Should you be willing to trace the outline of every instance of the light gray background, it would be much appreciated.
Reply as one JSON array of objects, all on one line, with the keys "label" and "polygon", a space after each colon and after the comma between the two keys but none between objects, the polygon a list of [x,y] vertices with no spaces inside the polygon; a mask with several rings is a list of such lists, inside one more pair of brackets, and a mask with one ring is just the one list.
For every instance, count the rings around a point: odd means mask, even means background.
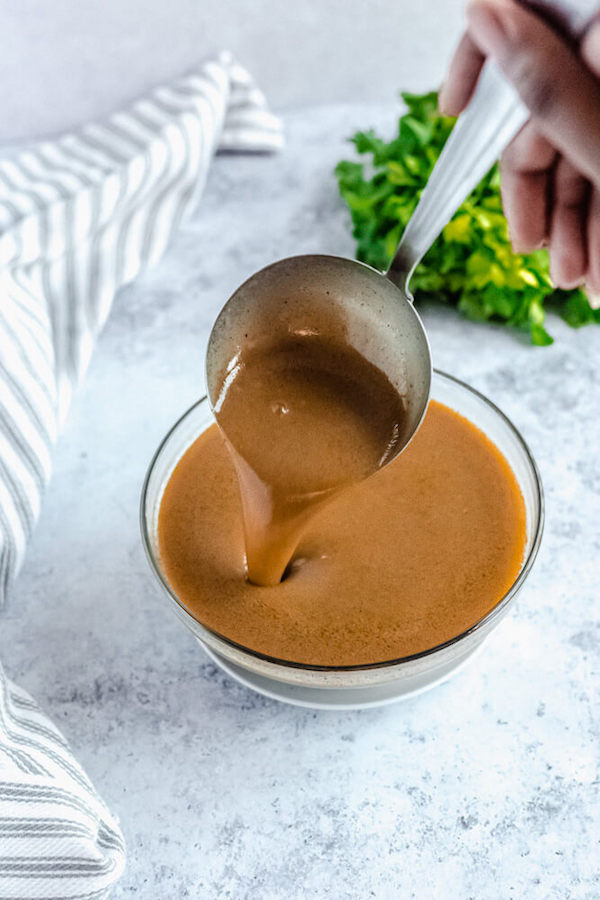
[{"label": "light gray background", "polygon": [[0,142],[46,135],[112,111],[116,104],[135,98],[142,90],[183,73],[210,53],[229,48],[251,70],[276,107],[340,101],[391,101],[399,89],[420,90],[435,87],[443,76],[445,61],[458,35],[463,13],[463,0],[191,0],[0,0],[0,83],[1,87]]},{"label": "light gray background", "polygon": [[[248,3],[244,25],[240,2],[235,24],[223,3],[213,17],[180,0],[161,7],[145,4],[23,2],[2,39],[3,129],[45,131],[98,109],[202,55],[201,21],[212,21],[210,41],[231,46],[260,74],[279,105],[307,104],[305,109],[285,112],[288,145],[280,155],[217,158],[197,214],[179,232],[160,265],[120,293],[56,452],[55,471],[26,563],[0,624],[0,655],[10,676],[34,694],[68,736],[79,759],[121,821],[129,851],[127,871],[114,893],[115,900],[309,900],[596,900],[600,894],[600,788],[598,697],[600,670],[599,565],[600,327],[574,331],[552,319],[555,346],[537,350],[503,328],[466,323],[451,310],[430,306],[424,313],[436,365],[471,383],[498,403],[521,429],[539,462],[547,497],[547,527],[539,559],[516,605],[472,664],[451,683],[399,706],[355,713],[313,712],[284,706],[238,686],[216,669],[158,595],[141,550],[137,518],[139,491],[147,463],[164,432],[202,390],[203,355],[211,321],[230,292],[257,267],[294,252],[353,253],[347,215],[337,195],[332,166],[349,150],[346,139],[356,128],[373,125],[390,135],[397,120],[396,86],[429,87],[439,77],[457,20],[455,3],[403,4],[304,3],[295,38],[283,3]],[[71,19],[86,37],[72,58],[64,28]],[[337,63],[326,55],[333,34],[342,35]],[[381,105],[357,104],[357,84],[364,98],[381,97]],[[263,23],[255,10],[269,8],[272,17]],[[313,106],[336,96],[343,104]]]}]

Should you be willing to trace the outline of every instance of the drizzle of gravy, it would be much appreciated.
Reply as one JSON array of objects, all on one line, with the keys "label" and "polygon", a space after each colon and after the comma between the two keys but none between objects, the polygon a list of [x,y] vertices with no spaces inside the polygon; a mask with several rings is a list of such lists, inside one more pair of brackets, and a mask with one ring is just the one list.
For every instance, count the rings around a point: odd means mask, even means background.
[{"label": "drizzle of gravy", "polygon": [[274,585],[280,582],[303,532],[317,509],[347,486],[367,478],[393,456],[405,430],[404,401],[383,373],[348,344],[316,335],[303,334],[243,352],[229,370],[214,411],[225,437],[238,475],[242,502],[248,577],[256,585]]},{"label": "drizzle of gravy", "polygon": [[[326,454],[325,466],[315,484],[304,479],[313,471],[290,437],[285,456],[263,438],[252,448],[245,444],[242,451],[261,477],[282,465],[274,482],[293,484],[300,494],[307,486],[332,492],[328,503],[315,506],[303,528],[288,573],[280,584],[258,587],[246,579],[244,539],[239,488],[234,465],[217,425],[209,427],[183,455],[165,488],[159,516],[160,565],[172,589],[194,617],[212,630],[250,649],[286,661],[328,666],[373,664],[424,651],[452,638],[474,625],[496,605],[515,580],[522,561],[526,538],[525,506],[515,475],[496,446],[473,424],[440,403],[431,401],[425,420],[408,448],[372,477],[360,480],[376,462],[396,418],[366,412],[364,448],[354,459],[348,456],[349,442],[341,439],[339,420],[319,437],[315,452]],[[337,453],[344,466],[328,466]],[[352,433],[359,429],[360,417],[352,419]],[[329,433],[338,442],[329,454]],[[228,435],[237,442],[236,433],[228,423]],[[263,426],[252,416],[256,434]],[[270,412],[285,421],[285,412]]]}]

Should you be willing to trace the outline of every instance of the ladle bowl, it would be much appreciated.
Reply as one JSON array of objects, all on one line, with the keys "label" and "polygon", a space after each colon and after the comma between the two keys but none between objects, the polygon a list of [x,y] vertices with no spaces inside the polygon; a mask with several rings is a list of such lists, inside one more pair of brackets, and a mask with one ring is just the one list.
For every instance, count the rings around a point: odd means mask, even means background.
[{"label": "ladle bowl", "polygon": [[419,426],[429,401],[432,365],[428,341],[421,321],[413,306],[409,283],[413,270],[451,217],[529,116],[514,90],[491,61],[484,66],[474,97],[450,135],[407,226],[387,273],[379,272],[361,263],[334,256],[312,255],[286,258],[267,267],[249,278],[226,303],[210,334],[206,363],[206,378],[209,401],[218,423],[220,404],[241,354],[254,343],[277,340],[283,336],[319,334],[324,337],[339,336],[341,325],[347,342],[381,370],[403,398],[407,415],[404,433],[386,463],[404,449]]},{"label": "ladle bowl", "polygon": [[389,279],[365,264],[336,256],[304,255],[285,259],[268,266],[251,277],[234,293],[217,318],[210,337],[207,355],[207,388],[212,409],[218,422],[220,405],[230,375],[243,352],[265,343],[266,338],[275,345],[289,337],[309,337],[315,335],[336,340],[343,336],[344,341],[384,373],[405,402],[405,426],[395,451],[386,462],[401,451],[418,428],[428,405],[432,371],[429,343],[420,318],[406,294]]}]

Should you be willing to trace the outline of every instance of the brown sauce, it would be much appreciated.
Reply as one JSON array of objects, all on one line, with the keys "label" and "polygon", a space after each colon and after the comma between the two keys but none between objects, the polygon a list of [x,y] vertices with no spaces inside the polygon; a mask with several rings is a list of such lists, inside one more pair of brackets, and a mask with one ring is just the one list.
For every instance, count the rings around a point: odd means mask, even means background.
[{"label": "brown sauce", "polygon": [[448,408],[432,400],[423,425],[407,449],[375,475],[338,493],[305,524],[289,573],[281,585],[257,587],[245,579],[245,552],[239,490],[234,467],[217,426],[210,427],[184,454],[166,486],[159,515],[159,543],[161,566],[172,589],[194,617],[211,629],[248,648],[279,659],[316,665],[355,665],[386,661],[426,650],[460,634],[488,614],[512,584],[522,563],[526,532],[524,503],[515,477],[504,457],[479,429]]},{"label": "brown sauce", "polygon": [[404,437],[405,421],[404,402],[385,375],[348,344],[302,334],[261,347],[255,347],[236,358],[215,408],[217,419],[225,435],[240,482],[249,581],[259,585],[279,584],[303,531],[318,506],[345,487],[368,477],[392,457]]}]

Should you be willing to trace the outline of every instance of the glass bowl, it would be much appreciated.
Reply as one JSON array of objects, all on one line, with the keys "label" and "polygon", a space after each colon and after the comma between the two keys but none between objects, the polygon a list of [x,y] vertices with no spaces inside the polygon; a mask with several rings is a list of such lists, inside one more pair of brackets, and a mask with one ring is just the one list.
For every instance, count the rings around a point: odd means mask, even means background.
[{"label": "glass bowl", "polygon": [[163,440],[151,461],[142,490],[140,515],[143,544],[151,567],[170,606],[211,653],[260,678],[298,687],[332,689],[357,689],[397,682],[402,693],[412,693],[444,680],[474,653],[507,612],[521,589],[532,567],[541,541],[544,515],[543,489],[538,469],[527,445],[515,427],[503,413],[483,395],[457,379],[436,370],[432,381],[431,396],[468,419],[486,434],[504,455],[518,481],[525,503],[527,536],[523,562],[513,585],[489,613],[467,630],[442,644],[414,655],[369,665],[331,667],[307,665],[274,658],[244,647],[206,627],[194,617],[171,589],[161,569],[158,542],[158,518],[162,495],[171,474],[181,457],[198,436],[214,422],[207,398],[202,398],[179,419]]}]

